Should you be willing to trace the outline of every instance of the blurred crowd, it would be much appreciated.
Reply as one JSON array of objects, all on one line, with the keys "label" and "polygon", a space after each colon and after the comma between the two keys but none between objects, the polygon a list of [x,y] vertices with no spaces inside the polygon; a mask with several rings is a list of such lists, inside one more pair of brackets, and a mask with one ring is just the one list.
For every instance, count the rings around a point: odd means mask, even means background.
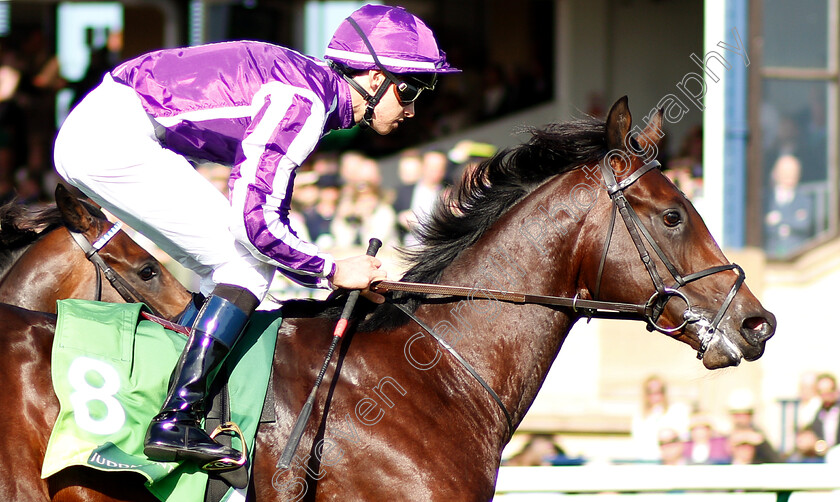
[{"label": "blurred crowd", "polygon": [[[439,198],[445,196],[454,183],[470,165],[493,153],[496,149],[491,145],[465,142],[449,152],[432,148],[423,150],[411,148],[400,153],[398,163],[399,182],[393,187],[384,187],[379,161],[359,151],[347,151],[340,154],[316,152],[296,173],[293,203],[290,220],[298,236],[315,243],[324,249],[343,248],[366,245],[370,238],[377,237],[388,247],[416,245],[416,230],[421,222],[428,217]],[[466,156],[460,156],[460,149],[468,148]],[[472,150],[480,152],[481,156],[473,154]]]},{"label": "blurred crowd", "polygon": [[[51,35],[41,28],[34,27],[24,30],[16,30],[5,37],[0,37],[0,203],[16,196],[21,203],[50,203],[57,182],[52,163],[52,148],[60,117],[65,110],[56,110],[58,92],[68,92],[70,108],[100,82],[103,74],[123,61],[123,41],[121,32],[109,32],[103,47],[90,47],[90,61],[88,69],[78,81],[68,81],[62,78]],[[356,150],[374,158],[392,155],[412,145],[428,143],[481,122],[491,120],[551,99],[551,87],[548,74],[535,60],[530,65],[505,67],[489,64],[485,70],[466,72],[457,78],[443,80],[436,91],[424,97],[421,112],[393,135],[381,136],[354,128],[346,131],[336,131],[323,139],[322,149],[337,152]],[[367,194],[358,200],[358,209],[371,201],[376,194]],[[350,205],[345,204],[342,209],[350,212]],[[322,181],[319,189],[331,181]],[[350,238],[342,232],[340,239]]]},{"label": "blurred crowd", "polygon": [[51,49],[52,44],[40,29],[33,29],[0,39],[0,199],[6,201],[16,195],[22,203],[35,203],[50,200],[45,190],[56,183],[52,162],[52,144],[56,130],[55,117],[56,93],[69,85],[59,74],[58,61]]},{"label": "blurred crowd", "polygon": [[[413,214],[422,216],[424,200],[432,200],[435,185],[453,180],[452,165],[446,166],[447,172],[434,174],[432,167],[417,168],[419,161],[408,157],[427,156],[427,152],[412,153],[406,145],[426,144],[480,122],[492,120],[551,99],[551,85],[545,71],[538,62],[517,68],[486,64],[481,72],[468,72],[457,78],[443,80],[435,92],[424,98],[423,110],[395,134],[386,136],[364,133],[357,128],[332,134],[323,139],[323,151],[352,153],[333,153],[332,163],[342,162],[344,174],[365,163],[376,164],[374,159],[400,152],[407,157],[404,178],[396,193],[387,193],[375,177],[351,174],[318,179],[301,175],[302,180],[313,179],[312,187],[304,189],[310,198],[326,194],[316,210],[307,206],[307,222],[318,225],[313,240],[326,233],[337,245],[360,240],[357,234],[366,232],[359,228],[353,213],[375,210],[377,227],[390,216],[385,206],[391,204],[398,222],[395,239],[405,239]],[[41,29],[35,28],[0,39],[0,203],[16,196],[21,203],[42,203],[51,201],[57,179],[52,166],[52,146],[57,128],[56,98],[58,91],[72,91],[71,107],[101,80],[102,75],[121,61],[122,33],[109,33],[105,47],[92,48],[89,69],[77,83],[62,79],[53,43]],[[825,159],[810,157],[813,120],[797,120],[793,117],[779,117],[769,122],[767,136],[773,138],[764,150],[766,187],[763,191],[763,245],[770,258],[790,258],[810,244],[826,226],[827,191],[819,166],[825,164]],[[691,127],[672,152],[666,144],[659,150],[663,170],[703,214],[703,141],[701,125]],[[331,212],[329,198],[336,190],[343,193],[336,225],[325,232],[324,214]],[[602,119],[605,111],[601,96],[593,94],[585,113]],[[416,201],[407,200],[408,186],[416,187]],[[331,160],[322,158],[315,160],[322,172]],[[432,166],[434,152],[423,163]],[[365,155],[366,161],[357,163],[357,155]],[[356,190],[355,198],[347,199],[350,190]],[[378,198],[390,204],[375,205]],[[304,194],[301,206],[309,204]],[[665,141],[675,140],[666,134]]]},{"label": "blurred crowd", "polygon": [[[669,400],[667,384],[661,377],[654,375],[645,380],[638,412],[633,416],[630,434],[633,454],[632,458],[612,459],[621,463],[651,463],[665,465],[722,465],[780,463],[840,463],[840,395],[835,374],[810,372],[803,375],[799,383],[799,395],[795,401],[794,437],[791,445],[783,449],[769,440],[758,418],[754,396],[747,388],[734,389],[728,397],[726,417],[716,417],[687,403]],[[504,465],[577,465],[588,462],[586,452],[580,452],[578,456],[570,456],[562,449],[560,435],[539,433],[528,437],[522,449],[508,458]]]},{"label": "blurred crowd", "polygon": [[[789,259],[808,247],[826,226],[827,182],[813,179],[806,182],[800,150],[789,145],[764,152],[768,167],[765,174],[766,184],[763,194],[763,247],[770,259]],[[702,215],[704,210],[702,153],[703,147],[702,130],[699,125],[691,128],[683,139],[675,155],[660,159],[665,173],[685,194]],[[793,132],[788,135],[796,136]]]}]

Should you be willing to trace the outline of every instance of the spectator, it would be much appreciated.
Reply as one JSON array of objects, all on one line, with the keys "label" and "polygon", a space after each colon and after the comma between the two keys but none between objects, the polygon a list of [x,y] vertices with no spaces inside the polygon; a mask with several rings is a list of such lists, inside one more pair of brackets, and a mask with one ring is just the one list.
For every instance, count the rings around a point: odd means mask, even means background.
[{"label": "spectator", "polygon": [[784,155],[777,160],[771,173],[773,184],[765,210],[765,249],[771,257],[780,258],[786,257],[797,251],[815,235],[816,227],[814,219],[814,200],[799,187],[802,165],[796,156]]},{"label": "spectator", "polygon": [[666,173],[676,186],[680,188],[691,201],[696,203],[702,198],[703,180],[702,153],[703,146],[702,127],[694,126],[689,131],[685,137],[676,157],[669,162]]},{"label": "spectator", "polygon": [[819,438],[826,442],[826,448],[831,448],[838,445],[838,438],[840,438],[840,400],[840,393],[838,393],[836,379],[831,373],[823,373],[818,376],[816,384],[818,393],[822,401],[822,405],[813,420],[811,426]]},{"label": "spectator", "polygon": [[685,448],[685,453],[688,464],[724,464],[730,462],[730,454],[728,450],[727,438],[717,432],[708,416],[701,414],[695,414],[692,418],[689,433],[689,439],[686,443]]},{"label": "spectator", "polygon": [[55,111],[56,95],[59,90],[65,87],[67,83],[60,75],[58,58],[51,48],[56,46],[53,40],[49,40],[43,29],[36,28],[24,35],[19,51],[19,58],[21,66],[20,102],[25,111],[27,118],[28,157],[26,161],[27,167],[34,172],[40,174],[50,170],[52,154],[51,146],[56,134],[55,119]]},{"label": "spectator", "polygon": [[118,30],[116,31],[110,31],[107,36],[105,45],[96,49],[90,46],[90,61],[85,73],[79,81],[69,85],[74,92],[74,97],[70,107],[74,107],[93,89],[100,84],[105,74],[118,65],[121,61],[121,54],[123,47],[123,32]]},{"label": "spectator", "polygon": [[565,452],[557,443],[553,435],[549,434],[542,433],[538,434],[531,434],[529,439],[520,451],[509,458],[504,464],[510,466],[544,466],[555,465],[554,459],[561,456],[565,458]]},{"label": "spectator", "polygon": [[687,463],[686,458],[685,444],[676,430],[667,427],[660,430],[657,436],[660,453],[659,454],[661,465],[684,465]]},{"label": "spectator", "polygon": [[340,203],[331,226],[331,232],[335,240],[333,244],[337,247],[346,247],[366,245],[369,239],[375,237],[380,239],[384,246],[394,246],[398,244],[395,225],[396,217],[392,206],[383,199],[380,189],[375,184],[364,184],[349,188],[350,192]]},{"label": "spectator", "polygon": [[15,175],[15,190],[18,202],[25,205],[32,205],[46,202],[47,198],[44,193],[41,174],[23,167],[16,170]]},{"label": "spectator", "polygon": [[365,156],[363,156],[357,166],[357,172],[356,172],[352,183],[361,186],[372,186],[377,188],[381,188],[382,180],[379,164],[375,159]]},{"label": "spectator", "polygon": [[[767,439],[765,435],[755,423],[755,398],[749,389],[741,388],[733,391],[729,398],[729,411],[732,428],[730,435],[730,449],[733,444],[733,435],[736,441],[746,438],[752,440],[758,437],[760,441],[754,445],[754,463],[771,463],[781,461],[781,457]],[[736,453],[733,449],[731,456],[735,457]]]},{"label": "spectator", "polygon": [[395,199],[393,203],[393,207],[397,215],[398,220],[397,229],[400,241],[403,242],[408,232],[407,226],[400,225],[399,221],[409,221],[411,217],[411,203],[415,187],[421,176],[422,172],[422,157],[420,151],[414,148],[404,150],[400,154],[398,164],[398,172],[399,182],[396,188]]},{"label": "spectator", "polygon": [[420,224],[431,214],[432,210],[444,188],[449,162],[446,154],[438,150],[429,150],[424,153],[422,159],[422,171],[420,179],[416,184],[412,194],[411,207],[411,212],[405,215],[399,222],[409,233],[406,237],[405,246],[413,246],[418,242],[414,234],[416,226]]},{"label": "spectator", "polygon": [[758,431],[752,428],[740,428],[733,431],[729,438],[730,447],[732,454],[731,465],[742,465],[763,463],[757,449],[765,440],[762,434]]},{"label": "spectator", "polygon": [[796,432],[795,443],[795,449],[786,460],[788,463],[821,463],[825,461],[824,455],[825,455],[827,448],[824,440],[819,439],[812,427],[805,427]]},{"label": "spectator", "polygon": [[8,48],[5,43],[0,42],[0,183],[1,187],[0,191],[4,194],[12,194],[13,172],[19,165],[25,162],[27,146],[23,131],[25,127],[25,116],[16,99],[21,79],[21,73],[16,67],[15,55]]},{"label": "spectator", "polygon": [[512,95],[513,87],[508,84],[507,77],[503,68],[497,64],[490,64],[485,66],[483,78],[483,90],[481,106],[479,114],[480,120],[488,120],[496,118],[512,111],[512,104],[515,97]]},{"label": "spectator", "polygon": [[317,200],[314,206],[307,210],[303,214],[308,232],[314,243],[321,248],[328,249],[336,246],[331,231],[331,226],[335,217],[341,192],[339,179],[336,174],[320,176],[316,184],[317,190]]},{"label": "spectator", "polygon": [[654,375],[646,379],[643,385],[643,397],[641,409],[633,416],[631,428],[631,436],[637,459],[644,461],[655,461],[660,460],[659,431],[668,428],[675,430],[680,435],[687,433],[690,413],[689,407],[681,403],[673,403],[669,402],[666,382],[661,378]]},{"label": "spectator", "polygon": [[314,154],[311,162],[312,170],[320,177],[330,176],[337,177],[339,174],[339,160],[336,154],[328,152],[319,152]]},{"label": "spectator", "polygon": [[813,371],[808,371],[803,373],[800,377],[798,389],[798,403],[796,419],[797,421],[796,427],[800,429],[800,426],[811,424],[816,414],[822,406],[822,401],[817,391],[816,381],[817,381],[817,373]]},{"label": "spectator", "polygon": [[364,167],[367,157],[360,152],[351,150],[343,153],[339,160],[339,175],[346,185],[353,185],[364,181],[363,176]]}]

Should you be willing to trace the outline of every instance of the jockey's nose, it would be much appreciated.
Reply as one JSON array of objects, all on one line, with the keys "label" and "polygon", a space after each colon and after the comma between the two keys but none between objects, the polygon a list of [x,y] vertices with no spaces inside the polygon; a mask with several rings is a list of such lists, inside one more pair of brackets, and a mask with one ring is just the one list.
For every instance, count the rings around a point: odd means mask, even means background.
[{"label": "jockey's nose", "polygon": [[404,114],[406,118],[412,118],[415,114],[415,104],[416,103],[412,102],[408,105],[404,107]]}]

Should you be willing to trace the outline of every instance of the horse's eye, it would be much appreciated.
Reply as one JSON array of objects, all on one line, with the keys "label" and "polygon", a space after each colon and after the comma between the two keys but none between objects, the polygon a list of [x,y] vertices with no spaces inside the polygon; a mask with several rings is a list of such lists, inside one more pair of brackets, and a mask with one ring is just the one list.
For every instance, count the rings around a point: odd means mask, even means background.
[{"label": "horse's eye", "polygon": [[666,212],[663,216],[663,221],[667,227],[674,227],[678,225],[682,222],[682,218],[680,213],[675,210],[671,210]]},{"label": "horse's eye", "polygon": [[144,281],[148,281],[152,279],[158,275],[157,271],[152,265],[147,265],[141,269],[138,274],[140,278]]}]

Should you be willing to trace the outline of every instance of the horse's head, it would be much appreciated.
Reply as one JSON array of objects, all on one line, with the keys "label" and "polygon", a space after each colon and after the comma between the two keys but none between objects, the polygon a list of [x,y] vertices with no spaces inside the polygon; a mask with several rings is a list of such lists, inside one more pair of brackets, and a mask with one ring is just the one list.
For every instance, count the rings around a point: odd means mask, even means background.
[{"label": "horse's head", "polygon": [[[110,302],[143,301],[167,318],[172,318],[183,310],[191,299],[191,295],[165,267],[147,251],[137,244],[124,232],[119,231],[97,210],[88,208],[60,183],[55,192],[56,203],[66,229],[82,237],[79,244],[92,243],[106,267],[110,267],[117,276],[119,284],[109,284],[105,277],[93,274],[94,267],[89,264],[79,268],[78,277],[72,281],[79,290],[61,297],[92,298],[88,292],[101,287],[101,300]],[[83,249],[75,244],[69,247],[74,256],[82,256],[81,262],[85,262]],[[122,291],[115,288],[127,288],[129,295]],[[73,262],[68,255],[66,264]],[[97,240],[102,246],[96,246]]]},{"label": "horse's head", "polygon": [[631,117],[625,96],[611,108],[606,125],[608,154],[598,166],[586,166],[600,175],[603,186],[611,196],[600,198],[590,230],[603,236],[604,246],[586,256],[588,272],[581,278],[590,294],[604,300],[647,304],[650,328],[664,332],[694,347],[706,367],[711,369],[739,364],[741,359],[754,360],[762,355],[766,341],[774,334],[776,323],[774,315],[767,311],[743,283],[744,277],[742,269],[728,261],[710,234],[701,217],[687,198],[660,170],[655,158],[661,136],[662,111],[652,114],[645,129],[637,128],[631,134]]}]

